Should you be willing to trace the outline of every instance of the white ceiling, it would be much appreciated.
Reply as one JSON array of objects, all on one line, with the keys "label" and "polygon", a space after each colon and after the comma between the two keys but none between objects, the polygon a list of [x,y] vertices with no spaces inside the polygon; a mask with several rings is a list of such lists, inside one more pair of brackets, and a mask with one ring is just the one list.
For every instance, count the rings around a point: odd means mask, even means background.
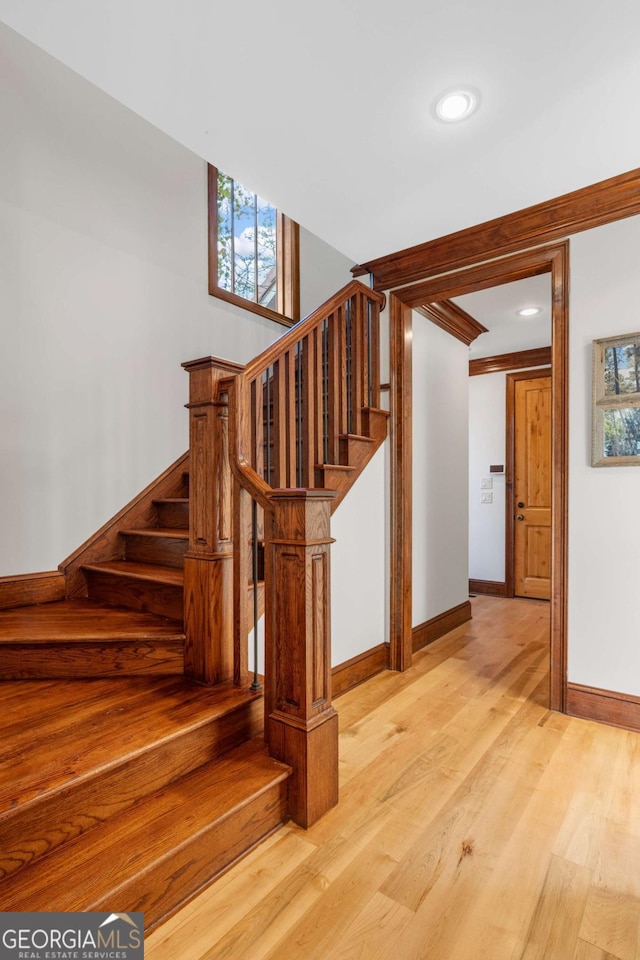
[{"label": "white ceiling", "polygon": [[[551,345],[551,282],[550,273],[539,276],[517,281],[454,298],[454,302],[489,329],[471,344],[470,355],[472,359]],[[534,317],[522,318],[515,315],[517,310],[533,306],[541,308],[542,312]]]},{"label": "white ceiling", "polygon": [[[605,8],[600,0],[484,0],[325,0],[317,4],[291,0],[243,0],[242,4],[205,0],[0,0],[0,19],[201,156],[241,180],[355,261],[370,259],[512,211],[633,168],[640,164],[640,131],[636,106],[640,97],[640,4],[635,0],[619,0]],[[481,110],[465,124],[440,125],[431,115],[431,103],[444,88],[468,84],[482,92]]]}]

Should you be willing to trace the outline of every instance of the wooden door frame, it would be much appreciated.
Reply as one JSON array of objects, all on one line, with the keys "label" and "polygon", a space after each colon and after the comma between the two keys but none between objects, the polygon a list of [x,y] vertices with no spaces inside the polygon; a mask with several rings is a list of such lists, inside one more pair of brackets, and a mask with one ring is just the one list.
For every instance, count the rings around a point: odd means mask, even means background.
[{"label": "wooden door frame", "polygon": [[397,670],[407,669],[412,660],[412,475],[412,310],[426,303],[438,301],[546,273],[551,274],[552,300],[552,576],[550,611],[550,708],[564,712],[566,707],[567,678],[567,608],[568,408],[569,240],[535,248],[513,255],[484,262],[445,274],[427,276],[418,283],[389,291],[390,331],[390,405],[391,415],[390,462],[390,520],[391,532],[390,555],[390,666]]},{"label": "wooden door frame", "polygon": [[514,522],[515,480],[515,384],[519,381],[534,379],[552,376],[552,367],[544,367],[539,369],[517,371],[506,373],[506,461],[505,484],[505,597],[510,598],[515,598],[515,526]]}]

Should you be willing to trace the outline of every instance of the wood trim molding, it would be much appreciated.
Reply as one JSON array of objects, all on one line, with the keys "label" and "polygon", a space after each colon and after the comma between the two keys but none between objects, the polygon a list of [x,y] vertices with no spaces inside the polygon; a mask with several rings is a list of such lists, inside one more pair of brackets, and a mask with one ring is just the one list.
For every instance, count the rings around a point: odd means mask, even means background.
[{"label": "wood trim molding", "polygon": [[485,580],[469,579],[469,590],[471,594],[476,594],[488,596],[507,597],[507,586],[506,582],[491,581]]},{"label": "wood trim molding", "polygon": [[412,661],[412,603],[412,464],[412,310],[392,294],[389,299],[390,331],[390,568],[390,669],[402,671],[408,669]]},{"label": "wood trim molding", "polygon": [[478,225],[364,263],[353,268],[353,275],[373,274],[375,289],[386,289],[434,275],[452,271],[538,245],[547,244],[574,234],[640,213],[640,167],[628,172]]},{"label": "wood trim molding", "polygon": [[640,697],[569,682],[567,686],[567,699],[566,712],[572,716],[604,723],[636,732],[640,732]]},{"label": "wood trim molding", "polygon": [[105,524],[82,545],[60,564],[58,569],[66,578],[66,596],[69,598],[86,595],[86,582],[81,570],[82,565],[118,558],[123,554],[119,531],[126,528],[135,529],[150,526],[155,515],[154,500],[180,495],[179,491],[184,481],[184,474],[189,464],[189,453],[187,452],[171,465],[167,470]]},{"label": "wood trim molding", "polygon": [[542,378],[549,376],[549,367],[532,370],[526,370],[507,373],[506,378],[505,452],[506,456],[505,483],[505,579],[506,597],[511,598],[515,597],[515,533],[514,524],[515,506],[514,495],[515,473],[515,385],[518,381]]},{"label": "wood trim molding", "polygon": [[462,603],[412,628],[412,649],[414,653],[448,633],[452,630],[472,619],[471,601],[467,600]]},{"label": "wood trim molding", "polygon": [[505,371],[537,367],[551,364],[551,346],[514,352],[471,360],[469,364],[469,375],[473,376]]},{"label": "wood trim molding", "polygon": [[384,670],[388,669],[389,663],[389,644],[382,643],[332,668],[331,676],[332,684],[332,695],[333,699],[345,693]]},{"label": "wood trim molding", "polygon": [[479,335],[489,331],[469,314],[450,300],[445,300],[438,302],[426,304],[416,308],[417,312],[465,344],[470,345]]},{"label": "wood trim molding", "polygon": [[390,602],[391,606],[391,666],[396,669],[405,669],[412,660],[404,653],[404,666],[394,659],[398,650],[405,650],[403,626],[411,613],[411,509],[412,503],[411,480],[411,310],[406,308],[457,296],[531,276],[550,273],[552,291],[552,382],[553,408],[552,471],[553,510],[552,527],[552,588],[550,642],[550,707],[556,710],[565,711],[566,684],[568,492],[568,322],[569,242],[537,248],[512,256],[468,267],[445,277],[433,276],[413,286],[389,293],[391,353],[391,529],[392,533]]},{"label": "wood trim molding", "polygon": [[5,610],[27,605],[47,603],[65,598],[65,576],[57,570],[39,573],[34,573],[12,576],[0,577],[0,610]]}]

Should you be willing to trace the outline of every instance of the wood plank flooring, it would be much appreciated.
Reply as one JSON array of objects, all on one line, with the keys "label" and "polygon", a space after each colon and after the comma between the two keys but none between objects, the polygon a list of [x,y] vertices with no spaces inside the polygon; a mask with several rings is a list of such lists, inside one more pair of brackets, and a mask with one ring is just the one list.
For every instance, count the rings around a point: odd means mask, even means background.
[{"label": "wood plank flooring", "polygon": [[384,672],[339,699],[341,790],[339,805],[308,832],[288,824],[147,938],[145,958],[154,960],[408,960],[640,960],[640,735],[548,711],[548,605],[543,602],[480,597],[473,600],[474,619],[414,656],[414,666],[404,674]]}]

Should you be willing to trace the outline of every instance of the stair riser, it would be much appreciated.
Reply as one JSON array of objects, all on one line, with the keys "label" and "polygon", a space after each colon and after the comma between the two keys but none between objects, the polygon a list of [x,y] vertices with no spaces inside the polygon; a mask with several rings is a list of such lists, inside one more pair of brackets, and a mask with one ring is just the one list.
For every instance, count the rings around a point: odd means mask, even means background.
[{"label": "stair riser", "polygon": [[181,675],[184,671],[184,641],[139,640],[128,642],[123,640],[117,643],[104,644],[94,641],[66,643],[50,641],[46,644],[29,645],[24,643],[0,645],[0,680],[22,680],[100,678],[145,675],[154,676]]},{"label": "stair riser", "polygon": [[287,783],[279,782],[221,818],[215,819],[176,848],[165,850],[160,837],[150,836],[150,842],[158,850],[152,864],[135,873],[136,851],[131,851],[127,862],[114,862],[101,874],[99,886],[93,884],[78,891],[78,884],[65,885],[61,878],[56,880],[51,871],[43,870],[40,885],[33,876],[28,883],[22,883],[20,875],[5,881],[2,901],[4,911],[42,911],[54,909],[65,911],[109,911],[126,907],[127,911],[145,913],[145,931],[151,930],[274,831],[287,820]]},{"label": "stair riser", "polygon": [[148,749],[129,759],[125,758],[107,773],[97,770],[94,776],[75,783],[52,795],[48,794],[7,811],[0,819],[0,878],[8,876],[111,817],[132,807],[146,795],[157,790],[260,733],[263,726],[263,702],[257,698],[226,714],[166,742],[151,744]]},{"label": "stair riser", "polygon": [[[132,881],[121,885],[115,892],[118,902],[129,904],[128,910],[145,912],[145,932],[156,927],[287,821],[288,817],[287,783],[283,782],[271,788],[222,820],[212,822],[208,829],[193,837],[191,842],[161,858],[155,867]],[[114,900],[114,892],[100,898],[81,910],[103,911],[109,909]]]},{"label": "stair riser", "polygon": [[184,567],[184,555],[188,548],[188,536],[184,540],[165,537],[149,536],[139,536],[128,534],[123,534],[125,542],[125,555],[127,560],[138,562],[158,564],[179,568]]},{"label": "stair riser", "polygon": [[89,597],[107,603],[129,607],[144,612],[156,613],[179,621],[183,620],[183,592],[181,587],[130,578],[123,576],[105,574],[86,570]]},{"label": "stair riser", "polygon": [[361,465],[366,464],[371,455],[371,449],[373,441],[369,439],[352,437],[341,437],[339,440],[339,464],[354,466],[358,469],[361,469]]},{"label": "stair riser", "polygon": [[157,502],[156,506],[158,518],[158,526],[165,527],[188,530],[189,526],[189,503],[165,503]]}]

